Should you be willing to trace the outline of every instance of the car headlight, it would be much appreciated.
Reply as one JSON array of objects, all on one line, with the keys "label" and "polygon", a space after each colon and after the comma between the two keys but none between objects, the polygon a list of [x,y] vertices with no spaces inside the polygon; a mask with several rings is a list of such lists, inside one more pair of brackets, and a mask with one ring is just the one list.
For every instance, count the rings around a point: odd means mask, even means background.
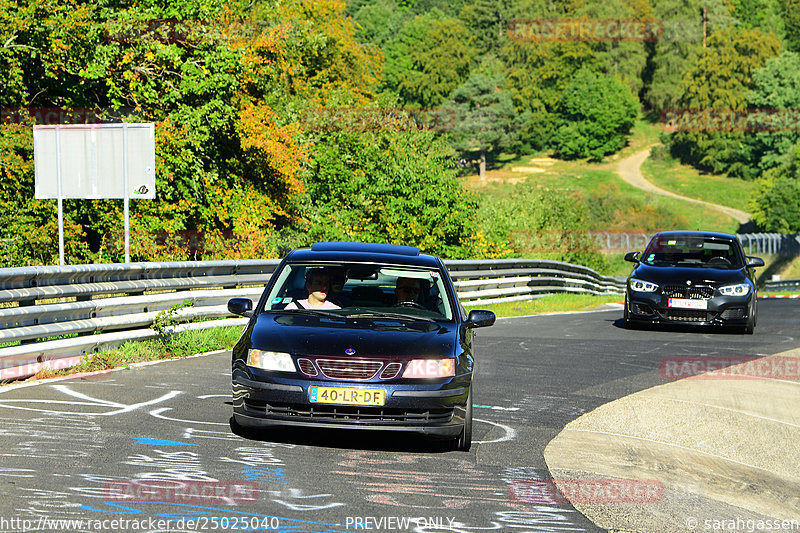
[{"label": "car headlight", "polygon": [[739,283],[741,284],[730,285],[719,288],[720,293],[726,296],[745,296],[750,293],[751,286],[747,283]]},{"label": "car headlight", "polygon": [[289,353],[266,351],[254,349],[249,349],[247,365],[267,370],[285,372],[295,372],[296,369]]},{"label": "car headlight", "polygon": [[455,375],[455,360],[447,358],[445,359],[415,359],[408,362],[402,376],[404,378],[434,378],[451,377]]},{"label": "car headlight", "polygon": [[641,280],[635,278],[631,278],[629,284],[631,290],[639,292],[655,292],[659,287],[657,284]]}]

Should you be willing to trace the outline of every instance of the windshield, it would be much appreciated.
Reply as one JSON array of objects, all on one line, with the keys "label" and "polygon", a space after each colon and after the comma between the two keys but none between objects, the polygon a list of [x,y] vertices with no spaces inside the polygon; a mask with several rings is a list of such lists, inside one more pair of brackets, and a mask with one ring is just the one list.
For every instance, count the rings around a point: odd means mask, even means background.
[{"label": "windshield", "polygon": [[280,272],[276,272],[276,281],[269,293],[263,311],[285,311],[299,314],[396,319],[439,320],[453,320],[453,306],[445,287],[445,281],[438,270],[401,266],[346,263],[287,264]]},{"label": "windshield", "polygon": [[737,242],[729,239],[724,239],[691,235],[685,236],[657,236],[649,244],[642,257],[641,262],[651,266],[694,266],[727,269],[736,269],[743,268],[743,257]]}]

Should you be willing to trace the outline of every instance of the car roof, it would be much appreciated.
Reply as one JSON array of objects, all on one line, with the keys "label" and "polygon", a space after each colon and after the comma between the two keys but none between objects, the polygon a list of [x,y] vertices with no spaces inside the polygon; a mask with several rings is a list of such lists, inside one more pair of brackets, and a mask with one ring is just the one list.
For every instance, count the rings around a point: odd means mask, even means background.
[{"label": "car roof", "polygon": [[717,232],[696,231],[682,230],[674,230],[670,231],[664,231],[656,233],[652,238],[664,237],[668,238],[673,237],[689,236],[700,237],[724,240],[738,240],[737,236],[732,234]]},{"label": "car roof", "polygon": [[313,244],[310,248],[303,248],[295,249],[287,255],[286,262],[354,262],[390,264],[438,268],[441,264],[436,256],[420,253],[419,249],[415,247],[387,244],[351,242],[321,242]]}]

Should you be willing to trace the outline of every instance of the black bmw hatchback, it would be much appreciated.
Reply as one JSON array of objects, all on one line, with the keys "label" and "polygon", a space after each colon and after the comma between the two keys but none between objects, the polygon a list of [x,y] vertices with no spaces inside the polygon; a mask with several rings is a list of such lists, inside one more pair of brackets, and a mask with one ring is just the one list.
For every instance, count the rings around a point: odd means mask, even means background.
[{"label": "black bmw hatchback", "polygon": [[493,325],[496,316],[490,311],[473,310],[466,315],[443,262],[437,257],[420,253],[416,247],[362,243],[316,243],[310,248],[294,250],[279,264],[255,307],[249,299],[232,299],[227,306],[232,313],[251,318],[232,354],[233,416],[236,424],[246,427],[284,426],[412,431],[450,440],[456,449],[467,450],[471,447],[472,419],[473,328]]},{"label": "black bmw hatchback", "polygon": [[626,254],[625,259],[637,264],[627,281],[624,312],[625,326],[629,328],[641,324],[689,324],[707,326],[734,326],[749,334],[753,333],[757,320],[757,296],[754,268],[764,266],[764,260],[746,256],[736,236],[722,233],[678,231],[659,232],[652,237],[644,253],[632,252]]}]

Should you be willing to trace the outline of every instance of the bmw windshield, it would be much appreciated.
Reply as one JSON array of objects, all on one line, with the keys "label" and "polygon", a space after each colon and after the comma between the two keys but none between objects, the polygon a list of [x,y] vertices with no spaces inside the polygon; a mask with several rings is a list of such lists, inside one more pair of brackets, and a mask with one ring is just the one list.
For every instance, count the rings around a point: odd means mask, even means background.
[{"label": "bmw windshield", "polygon": [[740,269],[744,267],[744,259],[741,254],[740,248],[735,241],[716,238],[692,235],[673,235],[655,239],[651,242],[640,259],[641,263],[649,266],[690,267],[696,267],[726,269]]}]

